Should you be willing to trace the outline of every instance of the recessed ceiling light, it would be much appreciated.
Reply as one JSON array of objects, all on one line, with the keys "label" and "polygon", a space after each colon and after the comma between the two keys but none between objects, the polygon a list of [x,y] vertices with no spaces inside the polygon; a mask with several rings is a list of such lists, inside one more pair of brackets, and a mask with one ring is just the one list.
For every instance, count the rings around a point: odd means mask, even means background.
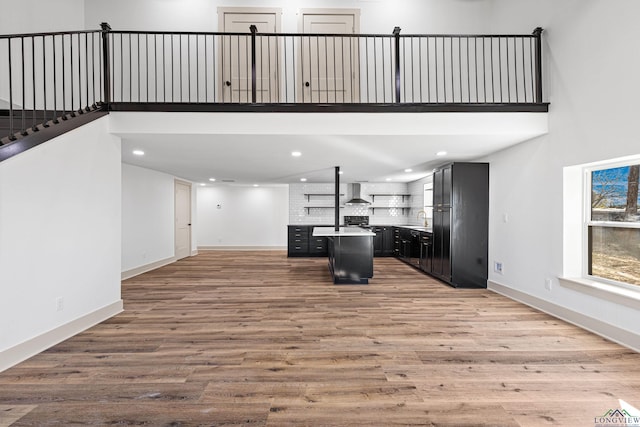
[{"label": "recessed ceiling light", "polygon": [[301,178],[300,181],[305,182],[308,180],[305,178]]},{"label": "recessed ceiling light", "polygon": [[445,151],[440,151],[435,154],[438,156],[444,156],[448,153]]},{"label": "recessed ceiling light", "polygon": [[390,181],[393,179],[390,178],[386,178],[386,181]]},{"label": "recessed ceiling light", "polygon": [[291,152],[291,154],[293,157],[299,157],[303,154],[302,153],[298,151],[295,151]]},{"label": "recessed ceiling light", "polygon": [[253,184],[253,187],[257,187],[260,185],[257,184]]},{"label": "recessed ceiling light", "polygon": [[200,183],[200,186],[204,186],[207,184],[204,183]]},{"label": "recessed ceiling light", "polygon": [[217,180],[214,178],[209,178],[209,181],[214,182]]},{"label": "recessed ceiling light", "polygon": [[408,168],[404,170],[404,172],[409,173],[413,171],[411,168]]},{"label": "recessed ceiling light", "polygon": [[139,156],[143,156],[145,154],[144,151],[140,150],[133,150],[133,154]]}]

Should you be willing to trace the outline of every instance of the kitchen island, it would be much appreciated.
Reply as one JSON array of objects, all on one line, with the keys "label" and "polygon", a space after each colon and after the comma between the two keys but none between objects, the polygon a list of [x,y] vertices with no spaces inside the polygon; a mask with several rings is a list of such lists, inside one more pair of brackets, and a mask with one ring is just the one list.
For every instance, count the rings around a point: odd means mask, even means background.
[{"label": "kitchen island", "polygon": [[359,227],[339,227],[337,231],[334,227],[314,227],[312,236],[317,237],[326,237],[328,241],[328,248],[329,268],[332,275],[334,284],[368,284],[368,280],[373,277],[373,237],[376,235],[371,230]]}]

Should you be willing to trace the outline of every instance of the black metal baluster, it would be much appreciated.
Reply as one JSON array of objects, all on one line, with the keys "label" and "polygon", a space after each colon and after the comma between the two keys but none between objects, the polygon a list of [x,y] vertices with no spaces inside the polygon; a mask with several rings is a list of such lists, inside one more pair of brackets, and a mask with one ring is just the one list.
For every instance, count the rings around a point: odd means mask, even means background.
[{"label": "black metal baluster", "polygon": [[452,84],[451,89],[451,95],[452,97],[451,102],[455,102],[454,78],[455,73],[454,68],[454,59],[453,54],[454,56],[453,46],[454,42],[453,41],[453,37],[449,37],[450,43],[450,61],[451,69],[450,67],[451,76],[451,80]]},{"label": "black metal baluster", "polygon": [[32,131],[36,131],[40,130],[36,127],[36,93],[35,58],[35,36],[30,37],[31,41],[32,59],[31,67],[32,69],[32,80],[33,104]]},{"label": "black metal baluster", "polygon": [[[518,92],[518,80],[517,59],[517,44],[516,39],[517,38],[513,37],[513,44],[514,50],[513,48],[514,66],[514,75],[515,97],[515,102],[518,102],[519,97]],[[508,38],[507,41],[508,43]]]},{"label": "black metal baluster", "polygon": [[345,100],[346,91],[345,88],[345,76],[344,72],[345,68],[344,59],[344,38],[345,37],[341,36],[341,41],[340,45],[341,49],[341,59],[342,79],[342,101],[344,104]]},{"label": "black metal baluster", "polygon": [[137,33],[137,45],[136,43],[137,63],[137,102],[142,102],[141,99],[141,72],[140,65],[141,67],[140,50],[140,44],[141,42],[140,33]]},{"label": "black metal baluster", "polygon": [[[249,95],[252,90],[250,83],[248,79],[251,74],[251,54],[252,54],[249,50],[249,40],[245,35],[244,39],[245,43],[245,55],[248,55],[248,58],[245,58],[246,62],[245,61],[247,68],[245,69],[247,78],[245,92],[247,103],[249,102]],[[238,46],[238,52],[240,52],[239,44]]]},{"label": "black metal baluster", "polygon": [[[375,103],[378,103],[378,90],[377,77],[378,71],[377,50],[377,44],[378,38],[374,37],[373,42],[374,40],[373,56],[374,54],[374,83],[375,99]],[[384,56],[383,58],[383,64],[384,62]]]},{"label": "black metal baluster", "polygon": [[45,34],[42,37],[42,51],[43,59],[42,57],[43,71],[43,127],[49,127],[48,121],[47,98],[47,86],[46,63],[46,51]]},{"label": "black metal baluster", "polygon": [[414,61],[415,53],[414,42],[414,38],[415,37],[411,36],[410,41],[411,63],[411,102],[415,102],[415,68]]},{"label": "black metal baluster", "polygon": [[[328,45],[327,38],[325,35],[324,39],[325,55],[325,91],[326,97],[325,102],[329,103],[329,90],[328,59]],[[321,101],[320,97],[320,93],[319,96],[319,102]]]},{"label": "black metal baluster", "polygon": [[188,102],[191,102],[191,51],[190,47],[191,45],[190,40],[191,38],[189,34],[186,35],[187,43],[187,76]]},{"label": "black metal baluster", "polygon": [[169,82],[169,78],[167,76],[167,61],[168,63],[167,54],[167,47],[166,34],[162,34],[161,44],[162,44],[160,53],[162,57],[162,63],[161,74],[159,71],[158,76],[162,75],[162,78],[159,79],[162,85],[163,98],[163,102],[166,102]]},{"label": "black metal baluster", "polygon": [[96,85],[95,66],[96,68],[95,61],[95,52],[96,34],[94,31],[91,35],[91,60],[92,82],[92,98],[93,102],[92,104],[92,108],[96,108]]},{"label": "black metal baluster", "polygon": [[67,80],[67,75],[66,68],[67,70],[65,59],[65,53],[66,49],[64,45],[64,33],[62,36],[62,120],[67,120],[67,90],[66,86]]},{"label": "black metal baluster", "polygon": [[57,72],[56,51],[57,51],[55,43],[55,35],[53,35],[52,40],[53,70],[53,124],[59,124],[57,109],[58,109],[57,102]]},{"label": "black metal baluster", "polygon": [[443,79],[443,88],[444,100],[443,102],[447,103],[447,96],[446,87],[447,83],[446,66],[446,41],[445,37],[442,37],[443,41],[442,51],[443,59],[443,73],[442,71]]},{"label": "black metal baluster", "polygon": [[[383,60],[382,73],[382,79],[383,85],[382,89],[383,97],[383,102],[386,102],[386,69],[385,58],[386,58],[384,45],[384,41],[385,39],[383,37],[382,42],[382,56]],[[391,40],[390,43],[391,45]],[[393,93],[392,96],[393,98]]]},{"label": "black metal baluster", "polygon": [[438,103],[439,101],[439,95],[438,68],[438,38],[434,36],[434,44],[435,72],[435,95],[436,93],[435,102]]},{"label": "black metal baluster", "polygon": [[13,87],[12,70],[13,66],[12,55],[12,48],[11,50],[12,43],[12,39],[8,37],[7,41],[8,47],[8,62],[9,90],[9,140],[15,140],[14,122],[13,103]]},{"label": "black metal baluster", "polygon": [[[200,56],[199,45],[200,35],[195,35],[196,41],[196,103],[200,103],[199,80],[199,68],[200,70],[199,61]],[[205,70],[206,68],[206,62],[205,64]],[[206,40],[206,36],[205,34],[205,38]],[[206,91],[205,94],[206,96]]]},{"label": "black metal baluster", "polygon": [[[269,97],[269,102],[273,102],[273,90],[276,88],[272,88],[272,80],[273,80],[271,72],[271,65],[272,61],[271,54],[271,36],[264,36],[261,39],[261,47],[262,45],[262,40],[266,37],[267,41],[267,50],[268,54],[267,55],[268,75]],[[276,58],[274,58],[277,62],[277,50],[276,53]],[[262,47],[261,50],[262,53]]]},{"label": "black metal baluster", "polygon": [[507,37],[505,38],[506,60],[506,74],[507,82],[506,80],[507,86],[507,103],[511,102],[511,94],[510,73],[510,59],[509,50],[510,52],[509,45],[509,38]]},{"label": "black metal baluster", "polygon": [[[458,65],[459,81],[460,99],[460,103],[464,102],[463,101],[462,79],[462,69],[461,42],[461,37],[459,36],[457,37],[458,41],[458,61],[459,59]],[[455,103],[455,96],[453,100]]]},{"label": "black metal baluster", "polygon": [[370,83],[369,82],[369,52],[368,43],[369,37],[365,37],[365,58],[366,68],[365,66],[366,72],[366,102],[369,103],[369,87]]},{"label": "black metal baluster", "polygon": [[[467,66],[467,82],[468,98],[468,102],[471,103],[470,74],[470,68],[469,41],[470,39],[467,35],[466,40]],[[475,58],[474,62],[476,82],[476,102],[478,102],[477,89],[477,80],[478,76],[477,61],[477,39],[478,38],[474,37],[475,45],[476,49],[474,50]]]},{"label": "black metal baluster", "polygon": [[499,73],[499,77],[500,97],[500,102],[503,103],[503,90],[502,69],[502,57],[501,48],[502,42],[500,38],[498,38],[498,45]]},{"label": "black metal baluster", "polygon": [[337,103],[337,83],[336,62],[336,46],[335,42],[336,38],[337,37],[333,36],[330,38],[332,39],[333,49],[333,71],[334,99],[334,103]]},{"label": "black metal baluster", "polygon": [[529,58],[530,66],[531,86],[532,102],[536,102],[535,96],[535,92],[534,81],[535,80],[534,73],[534,57],[533,42],[533,38],[529,37]]},{"label": "black metal baluster", "polygon": [[[474,59],[475,75],[476,103],[480,102],[479,101],[479,92],[478,73],[479,75],[478,68],[478,38],[474,36]],[[484,77],[484,69],[483,71],[483,79]]]},{"label": "black metal baluster", "polygon": [[482,40],[482,60],[483,82],[483,102],[487,103],[487,95],[486,88],[487,90],[486,79],[486,52],[485,37],[483,37]]},{"label": "black metal baluster", "polygon": [[174,34],[170,34],[171,38],[171,92],[171,102],[175,102],[174,98],[175,94],[175,80],[174,76],[175,74],[174,41]]},{"label": "black metal baluster", "polygon": [[179,53],[179,92],[180,96],[179,98],[179,102],[183,102],[183,55],[182,48],[183,42],[182,38],[183,34],[179,32],[178,36],[179,48],[178,55]]},{"label": "black metal baluster", "polygon": [[[208,101],[208,46],[208,38],[206,33],[204,36],[204,79],[205,91],[204,102],[207,103]],[[215,103],[215,99],[214,97],[214,101]]]},{"label": "black metal baluster", "polygon": [[430,71],[430,39],[428,36],[426,39],[426,59],[427,81],[427,102],[429,103],[431,102],[431,98]]},{"label": "black metal baluster", "polygon": [[395,44],[395,83],[395,102],[397,103],[401,102],[400,93],[401,78],[400,73],[400,27],[394,27],[393,32]]},{"label": "black metal baluster", "polygon": [[124,40],[124,35],[125,34],[121,33],[119,34],[120,38],[120,72],[121,70],[120,76],[121,80],[120,81],[120,86],[121,90],[120,97],[120,102],[124,102],[125,101],[124,94],[124,45],[123,38]]},{"label": "black metal baluster", "polygon": [[84,33],[85,49],[85,85],[86,105],[83,107],[86,112],[90,111],[89,107],[90,103],[89,98],[89,52],[88,33]]},{"label": "black metal baluster", "polygon": [[24,36],[20,37],[21,43],[21,81],[22,85],[21,108],[21,133],[24,137],[27,135],[26,128],[26,111],[25,78],[25,55],[24,40]]},{"label": "black metal baluster", "polygon": [[[316,84],[314,87],[313,82],[312,70],[310,66],[309,75],[310,89],[310,94],[311,102],[313,102],[313,89],[317,87],[318,102],[321,102],[320,66],[320,62],[319,57],[320,53],[319,42],[319,37],[317,36],[313,38],[315,38],[316,44],[316,55],[319,59],[316,61],[317,67]],[[328,80],[328,79],[329,78],[325,79],[325,85]],[[310,48],[309,50],[309,55],[311,55]],[[309,38],[309,44],[311,43]],[[326,43],[325,46],[326,49]]]},{"label": "black metal baluster", "polygon": [[82,73],[81,69],[82,65],[81,50],[81,35],[79,32],[77,35],[77,46],[78,54],[77,52],[78,72],[78,107],[77,112],[83,114],[82,99]]}]

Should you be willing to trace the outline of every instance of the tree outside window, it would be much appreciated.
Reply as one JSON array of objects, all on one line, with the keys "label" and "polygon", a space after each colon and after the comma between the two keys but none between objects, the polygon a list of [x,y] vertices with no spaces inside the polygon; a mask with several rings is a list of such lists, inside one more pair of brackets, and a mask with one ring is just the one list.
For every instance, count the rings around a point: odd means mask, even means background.
[{"label": "tree outside window", "polygon": [[639,164],[617,167],[591,171],[591,214],[587,226],[589,240],[588,253],[588,274],[593,276],[637,286],[640,286],[640,215],[638,209],[640,202],[638,191],[640,170]]}]

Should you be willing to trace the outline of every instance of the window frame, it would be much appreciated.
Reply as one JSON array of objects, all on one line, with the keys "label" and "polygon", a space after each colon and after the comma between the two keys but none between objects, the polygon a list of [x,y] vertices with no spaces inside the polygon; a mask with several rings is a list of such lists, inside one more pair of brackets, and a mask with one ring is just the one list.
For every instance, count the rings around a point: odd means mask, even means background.
[{"label": "window frame", "polygon": [[595,221],[591,219],[592,209],[592,173],[597,171],[640,164],[640,156],[636,157],[622,159],[602,162],[583,167],[583,197],[582,240],[582,276],[584,279],[628,289],[636,292],[640,292],[640,286],[595,275],[589,274],[591,250],[591,241],[589,237],[589,231],[591,227],[603,227],[633,229],[640,229],[640,222],[616,221]]}]

